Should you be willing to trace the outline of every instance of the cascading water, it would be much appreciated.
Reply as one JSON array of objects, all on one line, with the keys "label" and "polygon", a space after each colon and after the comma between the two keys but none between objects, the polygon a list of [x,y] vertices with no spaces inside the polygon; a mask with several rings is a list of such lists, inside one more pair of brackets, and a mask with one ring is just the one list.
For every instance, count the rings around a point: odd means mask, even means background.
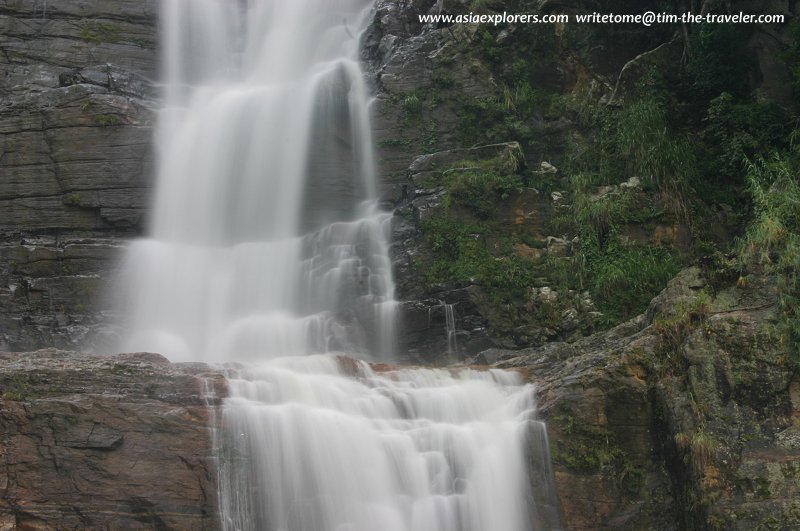
[{"label": "cascading water", "polygon": [[456,319],[455,308],[455,304],[448,304],[442,301],[441,303],[445,311],[446,330],[448,345],[448,354],[453,355],[457,355],[458,346],[457,345]]},{"label": "cascading water", "polygon": [[[404,369],[354,359],[390,360],[394,334],[394,290],[387,250],[388,214],[378,211],[368,114],[368,93],[356,58],[359,28],[370,13],[369,0],[161,0],[164,46],[165,104],[158,127],[159,171],[150,237],[133,243],[124,264],[124,305],[129,324],[123,350],[163,352],[174,361],[240,362],[228,367],[230,389],[217,430],[221,523],[227,530],[342,531],[404,530],[459,531],[519,531],[558,526],[551,490],[536,485],[551,485],[545,431],[534,419],[533,387],[507,371]],[[537,443],[546,450],[533,455],[526,450]],[[536,470],[538,480],[529,481],[528,470]]]},{"label": "cascading water", "polygon": [[[162,0],[162,22],[165,36],[166,104],[161,117],[157,140],[160,157],[151,238],[134,243],[125,266],[129,292],[125,298],[132,332],[124,349],[163,352],[174,360],[238,360],[343,350],[385,354],[390,348],[393,287],[384,234],[389,217],[375,210],[375,186],[365,82],[354,59],[356,42],[351,33],[359,26],[365,2],[305,0],[242,3],[222,0]],[[387,338],[386,344],[379,344],[369,338]]]},{"label": "cascading water", "polygon": [[517,374],[501,371],[410,369],[376,373],[366,363],[328,356],[287,359],[244,372],[231,378],[232,398],[227,403],[221,440],[221,503],[224,527],[231,530],[374,531],[517,531],[555,528],[551,493],[539,491],[544,500],[534,503],[527,470],[538,467],[543,478],[549,475],[547,453],[534,456],[545,461],[529,467],[526,447],[532,437],[543,437],[544,427],[535,421],[532,385],[522,385]]}]

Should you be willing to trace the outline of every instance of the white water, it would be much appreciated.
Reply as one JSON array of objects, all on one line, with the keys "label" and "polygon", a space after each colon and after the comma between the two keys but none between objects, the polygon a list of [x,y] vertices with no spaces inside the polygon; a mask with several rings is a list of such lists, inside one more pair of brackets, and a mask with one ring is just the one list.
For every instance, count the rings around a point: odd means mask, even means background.
[{"label": "white water", "polygon": [[442,301],[441,303],[444,308],[445,312],[446,330],[448,346],[448,353],[452,356],[459,354],[458,353],[455,306],[454,304],[448,304]]},{"label": "white water", "polygon": [[162,352],[174,361],[230,362],[230,393],[221,416],[218,437],[220,516],[226,530],[341,531],[518,531],[553,527],[552,490],[530,487],[551,484],[547,451],[531,455],[529,447],[544,438],[542,425],[534,420],[533,389],[512,373],[407,369],[378,373],[355,359],[390,360],[394,342],[394,290],[386,241],[391,216],[378,211],[366,87],[357,60],[357,35],[371,9],[367,0],[162,0],[165,100],[158,127],[159,170],[149,238],[134,242],[125,258],[123,300],[130,331],[121,349]]},{"label": "white water", "polygon": [[251,360],[341,349],[378,357],[391,351],[393,287],[385,237],[390,217],[375,210],[375,184],[365,82],[357,61],[354,34],[361,25],[365,4],[362,0],[254,1],[248,9],[243,2],[227,0],[162,0],[162,23],[165,42],[165,101],[158,129],[159,170],[150,238],[134,243],[125,264],[126,310],[132,331],[122,349],[162,352],[173,360]]},{"label": "white water", "polygon": [[238,374],[231,381],[233,394],[224,423],[221,460],[224,528],[256,530],[276,529],[317,531],[374,530],[399,531],[523,531],[545,520],[532,501],[525,447],[533,430],[542,433],[543,427],[534,421],[533,386],[521,384],[519,376],[503,371],[407,369],[378,374],[365,363],[325,356],[287,359]]}]

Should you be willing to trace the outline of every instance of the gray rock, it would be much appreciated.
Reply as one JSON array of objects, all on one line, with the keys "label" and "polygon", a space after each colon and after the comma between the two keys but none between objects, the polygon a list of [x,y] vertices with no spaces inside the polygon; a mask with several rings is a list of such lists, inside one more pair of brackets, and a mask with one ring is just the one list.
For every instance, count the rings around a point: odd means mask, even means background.
[{"label": "gray rock", "polygon": [[5,349],[28,350],[47,345],[74,347],[103,329],[110,309],[101,295],[111,276],[122,239],[139,233],[152,177],[152,128],[155,91],[152,83],[156,70],[156,15],[159,2],[124,0],[53,0],[28,2],[16,0],[5,2],[0,10],[3,50],[0,61],[5,74],[0,82],[0,174],[4,175],[0,183],[0,344]]}]

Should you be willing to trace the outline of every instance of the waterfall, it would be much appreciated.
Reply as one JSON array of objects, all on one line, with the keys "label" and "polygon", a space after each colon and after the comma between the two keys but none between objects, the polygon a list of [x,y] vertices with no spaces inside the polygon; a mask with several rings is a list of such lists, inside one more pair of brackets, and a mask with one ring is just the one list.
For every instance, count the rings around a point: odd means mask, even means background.
[{"label": "waterfall", "polygon": [[[368,109],[368,91],[358,61],[358,35],[371,13],[369,0],[162,0],[164,102],[157,129],[158,173],[148,237],[132,243],[123,260],[121,306],[127,330],[121,350],[162,352],[173,361],[225,362],[231,391],[215,421],[221,524],[227,530],[344,531],[401,530],[476,531],[554,528],[550,500],[535,500],[536,484],[528,478],[531,434],[537,430],[533,388],[513,372],[391,367],[396,306],[388,242],[391,214],[379,211]],[[552,473],[542,465],[537,467],[548,485]],[[451,306],[447,328],[455,325]]]},{"label": "waterfall", "polygon": [[323,356],[291,358],[234,376],[231,380],[233,398],[229,400],[223,426],[221,487],[223,527],[230,530],[264,530],[268,529],[318,531],[354,530],[419,531],[524,531],[542,521],[532,506],[524,443],[534,415],[532,385],[522,385],[516,374],[500,371],[397,370],[379,375],[365,363]]},{"label": "waterfall", "polygon": [[322,1],[310,0],[238,2],[219,0],[163,0],[165,104],[160,116],[157,138],[159,171],[149,238],[134,243],[125,262],[125,311],[131,331],[122,349],[161,352],[173,360],[248,360],[345,350],[376,358],[391,352],[394,295],[386,244],[389,216],[376,210],[376,194],[365,81],[355,57],[357,42],[353,37],[367,12],[363,0]]},{"label": "waterfall", "polygon": [[441,303],[444,308],[445,312],[446,330],[448,346],[448,354],[453,356],[458,354],[457,337],[456,325],[455,304],[448,304],[443,301]]}]

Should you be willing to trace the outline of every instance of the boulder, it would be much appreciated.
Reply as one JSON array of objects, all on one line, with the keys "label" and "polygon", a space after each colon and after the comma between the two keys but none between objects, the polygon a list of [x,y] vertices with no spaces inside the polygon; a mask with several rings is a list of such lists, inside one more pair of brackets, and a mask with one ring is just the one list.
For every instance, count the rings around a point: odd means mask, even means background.
[{"label": "boulder", "polygon": [[19,354],[0,353],[0,529],[140,529],[209,530],[218,528],[212,429],[217,407],[227,390],[223,375],[199,364],[172,365],[163,357],[152,354],[130,354],[111,357],[94,357],[72,352],[50,350]]}]

